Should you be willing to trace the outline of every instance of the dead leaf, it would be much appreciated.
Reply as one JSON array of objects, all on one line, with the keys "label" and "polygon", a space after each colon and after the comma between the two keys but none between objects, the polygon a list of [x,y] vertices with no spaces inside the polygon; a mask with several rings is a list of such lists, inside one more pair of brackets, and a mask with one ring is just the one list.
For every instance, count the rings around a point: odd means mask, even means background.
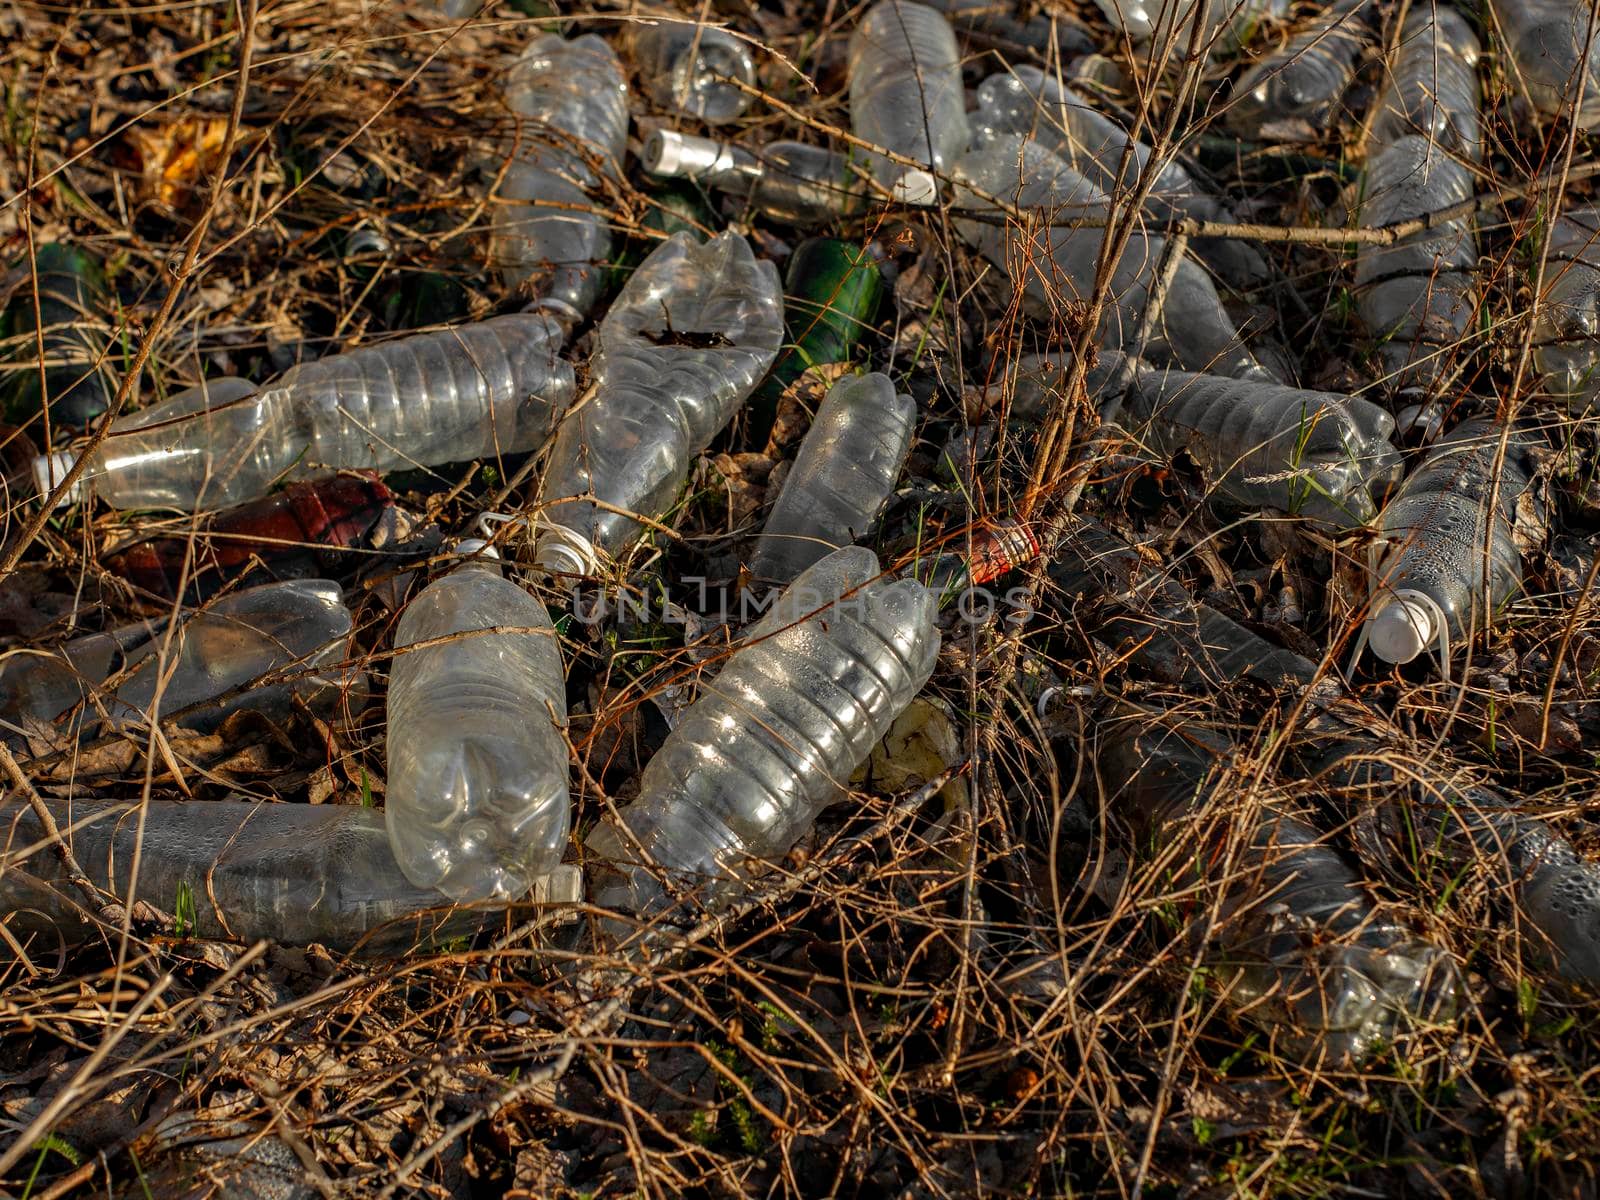
[{"label": "dead leaf", "polygon": [[203,178],[215,169],[225,140],[228,121],[221,117],[187,118],[161,125],[134,125],[125,134],[137,161],[143,196],[173,210],[180,209]]}]

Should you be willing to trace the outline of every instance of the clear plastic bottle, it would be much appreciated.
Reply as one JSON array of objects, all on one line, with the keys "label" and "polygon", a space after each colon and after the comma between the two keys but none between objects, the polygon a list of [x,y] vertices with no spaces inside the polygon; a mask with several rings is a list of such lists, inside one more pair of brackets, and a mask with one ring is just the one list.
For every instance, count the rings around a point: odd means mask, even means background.
[{"label": "clear plastic bottle", "polygon": [[1217,498],[1232,507],[1267,507],[1306,517],[1336,529],[1356,528],[1377,514],[1376,499],[1400,479],[1400,454],[1389,440],[1396,426],[1393,417],[1375,404],[1359,398],[1286,386],[1136,367],[1125,395],[1130,412],[1145,423],[1142,435],[1163,454],[1187,453],[1204,473]]},{"label": "clear plastic bottle", "polygon": [[645,170],[658,176],[691,178],[707,187],[741,197],[754,211],[807,228],[854,214],[862,208],[865,183],[846,157],[823,148],[793,141],[776,141],[755,152],[737,144],[657,129],[647,138],[640,157]]},{"label": "clear plastic bottle", "polygon": [[[1535,444],[1531,430],[1512,429],[1495,486],[1502,427],[1490,419],[1466,421],[1437,443],[1382,511],[1377,530],[1386,549],[1371,578],[1373,598],[1363,637],[1378,657],[1388,663],[1406,663],[1437,642],[1443,672],[1448,678],[1451,650],[1469,640],[1485,621],[1486,611],[1498,612],[1522,588],[1522,558],[1514,532],[1521,507],[1543,512],[1530,453]],[[1496,508],[1488,511],[1492,491]]]},{"label": "clear plastic bottle", "polygon": [[782,292],[773,263],[756,258],[744,238],[729,230],[704,243],[682,232],[661,243],[635,272],[600,324],[592,366],[593,397],[570,412],[557,431],[541,493],[543,531],[536,545],[536,560],[549,572],[580,575],[593,573],[603,558],[614,558],[636,540],[644,528],[636,515],[654,519],[664,513],[679,490],[690,462],[728,422],[770,367],[783,340]]},{"label": "clear plastic bottle", "polygon": [[[977,90],[979,108],[973,119],[981,139],[1007,132],[1030,137],[1054,151],[1060,159],[1108,195],[1118,189],[1125,154],[1130,156],[1125,179],[1129,187],[1146,168],[1152,152],[1144,143],[1131,139],[1123,128],[1058,85],[1056,79],[1036,66],[1022,65],[989,76]],[[1237,219],[1226,203],[1202,189],[1183,166],[1173,161],[1160,172],[1144,205],[1144,211],[1157,220],[1191,218],[1202,221],[1233,222]],[[1253,247],[1234,239],[1193,239],[1190,247],[1230,285],[1247,288],[1264,282],[1271,276],[1265,261]]]},{"label": "clear plastic bottle", "polygon": [[1297,1052],[1358,1061],[1382,1049],[1413,1027],[1450,1020],[1456,1012],[1460,982],[1452,960],[1373,903],[1360,878],[1313,827],[1270,800],[1251,812],[1252,828],[1235,842],[1225,827],[1217,828],[1215,845],[1196,843],[1200,819],[1223,780],[1217,769],[1223,748],[1143,714],[1104,725],[1098,763],[1100,775],[1115,790],[1110,801],[1132,827],[1138,849],[1159,854],[1176,847],[1174,888],[1181,897],[1176,917],[1202,954],[1229,1006],[1252,1022],[1276,1030]]},{"label": "clear plastic bottle", "polygon": [[[566,720],[565,671],[546,606],[501,574],[494,558],[469,560],[429,585],[409,603],[397,627],[388,696],[386,817],[393,852],[407,880],[462,902],[517,899],[560,862],[570,828],[569,755],[560,727]],[[462,542],[461,553],[475,554],[485,549],[482,542]],[[413,650],[405,648],[443,638],[453,639]]]},{"label": "clear plastic bottle", "polygon": [[84,250],[57,242],[38,246],[31,264],[25,258],[12,272],[22,280],[5,315],[11,319],[7,330],[20,358],[34,361],[39,355],[47,365],[42,374],[36,367],[0,375],[0,409],[8,423],[21,426],[35,420],[48,403],[51,424],[84,427],[107,410],[119,387],[114,368],[123,357],[102,314],[110,298],[103,265]]},{"label": "clear plastic bottle", "polygon": [[[1389,245],[1363,243],[1357,251],[1356,278],[1359,311],[1369,333],[1379,340],[1378,353],[1390,387],[1400,391],[1432,391],[1448,378],[1477,306],[1473,275],[1479,257],[1474,224],[1469,215],[1421,231]],[[1404,136],[1369,161],[1363,177],[1359,227],[1374,228],[1443,211],[1473,198],[1473,173],[1428,136],[1417,134]]]},{"label": "clear plastic bottle", "polygon": [[594,877],[597,903],[645,913],[660,904],[663,887],[635,847],[639,845],[667,878],[712,902],[736,884],[746,860],[781,856],[803,835],[930,677],[937,655],[936,598],[915,580],[882,580],[875,554],[862,547],[848,547],[820,560],[795,580],[767,614],[751,628],[720,674],[709,683],[644,769],[639,799],[620,811],[623,828],[607,820],[590,835],[586,844],[610,869]]},{"label": "clear plastic bottle", "polygon": [[[165,621],[141,621],[109,631],[82,636],[50,650],[29,647],[13,649],[0,657],[0,737],[8,744],[18,744],[29,726],[50,722],[80,702],[122,666],[126,654],[160,632]],[[85,714],[92,721],[94,713]]]},{"label": "clear plastic bottle", "polygon": [[[214,729],[235,711],[250,710],[282,719],[290,714],[296,696],[318,711],[329,711],[351,702],[357,710],[365,704],[367,691],[363,672],[340,665],[348,658],[353,622],[337,584],[324,580],[296,580],[263,585],[229,594],[182,620],[170,638],[156,635],[125,656],[128,673],[105,707],[115,723],[148,720],[159,692],[160,713],[175,713],[195,705],[204,705],[178,721],[184,727],[204,731]],[[273,673],[283,673],[285,679],[230,696],[233,690]]]},{"label": "clear plastic bottle", "polygon": [[909,450],[917,409],[912,397],[897,393],[888,375],[877,373],[846,377],[835,384],[819,407],[756,546],[750,570],[761,579],[785,585],[818,560],[858,539],[868,528],[891,491]]},{"label": "clear plastic bottle", "polygon": [[1285,45],[1253,66],[1236,82],[1225,118],[1228,127],[1242,137],[1262,138],[1273,127],[1292,120],[1309,125],[1319,136],[1354,77],[1357,60],[1370,39],[1360,14],[1369,0],[1338,0],[1295,35]]},{"label": "clear plastic bottle", "polygon": [[1600,395],[1600,298],[1600,207],[1593,206],[1569,211],[1557,219],[1551,230],[1545,277],[1546,290],[1538,311],[1533,353],[1547,390],[1579,414],[1591,409]]},{"label": "clear plastic bottle", "polygon": [[1034,11],[1024,20],[1019,14],[1020,5],[1010,0],[929,0],[929,6],[943,13],[956,29],[967,35],[974,43],[983,42],[1012,56],[1021,51],[1030,51],[1046,59],[1054,55],[1067,57],[1090,53],[1096,42],[1089,29],[1075,18],[1059,10]]},{"label": "clear plastic bottle", "polygon": [[603,179],[620,175],[629,121],[626,82],[622,66],[608,43],[591,33],[568,41],[550,33],[534,39],[510,70],[504,86],[505,104],[521,119],[511,159],[497,191],[492,254],[507,283],[531,295],[535,302],[576,323],[586,316],[600,296],[611,251],[610,227],[591,193]]},{"label": "clear plastic bottle", "polygon": [[871,156],[872,175],[897,201],[925,206],[938,200],[937,173],[947,173],[970,139],[961,73],[961,57],[951,25],[940,11],[909,0],[877,0],[850,36],[848,59],[852,132],[867,143],[920,162],[925,169],[905,166],[880,155]]},{"label": "clear plastic bottle", "polygon": [[[1034,316],[1047,319],[1065,303],[1088,301],[1095,282],[1104,227],[1058,224],[1025,234],[978,192],[1034,212],[1040,222],[1106,217],[1108,210],[1107,196],[1043,145],[1012,135],[1001,135],[964,156],[956,167],[957,204],[960,208],[996,214],[994,219],[956,218],[957,232],[996,266],[1013,275],[1013,283],[1023,291],[1024,307]],[[1145,357],[1169,360],[1190,370],[1215,372],[1236,378],[1273,379],[1244,345],[1203,268],[1186,258],[1177,265],[1162,312],[1154,322]],[[1102,347],[1132,352],[1147,303],[1148,290],[1164,258],[1165,240],[1134,231],[1111,279],[1099,337]]]},{"label": "clear plastic bottle", "polygon": [[[237,505],[259,498],[281,481],[327,476],[344,469],[392,470],[528,451],[543,443],[574,393],[573,367],[556,356],[564,337],[560,324],[541,314],[515,314],[433,333],[417,334],[297,366],[258,391],[240,380],[212,382],[118,419],[91,457],[83,479],[112,507],[193,510]],[[64,474],[74,456],[69,452],[40,457],[35,473],[41,496]]]},{"label": "clear plastic bottle", "polygon": [[632,39],[635,66],[657,104],[701,118],[709,124],[725,124],[738,120],[748,107],[752,95],[728,80],[735,80],[753,89],[757,83],[756,67],[747,44],[725,30],[681,22],[660,22],[634,25]]},{"label": "clear plastic bottle", "polygon": [[1483,154],[1477,67],[1482,49],[1471,25],[1457,10],[1439,2],[1414,5],[1407,12],[1388,79],[1374,103],[1369,154],[1410,134],[1428,135],[1449,150],[1475,160]]},{"label": "clear plastic bottle", "polygon": [[1172,35],[1176,54],[1186,53],[1197,13],[1204,22],[1200,45],[1213,53],[1230,51],[1242,43],[1261,20],[1282,18],[1288,7],[1287,0],[1121,0],[1094,0],[1097,6],[1115,31],[1126,34],[1134,43],[1158,41]]},{"label": "clear plastic bottle", "polygon": [[[95,885],[124,901],[131,895],[171,914],[176,897],[186,892],[193,900],[188,936],[251,943],[261,938],[284,945],[322,944],[336,950],[403,953],[415,945],[471,934],[494,915],[485,911],[451,911],[438,891],[415,887],[403,879],[391,850],[382,812],[355,804],[264,803],[227,800],[111,803],[79,797],[69,802],[49,801],[60,829],[71,828],[74,856]],[[77,942],[93,935],[95,928],[82,909],[87,899],[70,883],[28,805],[8,799],[0,809],[0,820],[12,834],[9,850],[37,847],[30,857],[6,862],[0,873],[0,906],[11,934]],[[538,882],[534,899],[566,903],[578,899],[576,870],[561,868]],[[139,867],[136,890],[131,891],[133,864]]]},{"label": "clear plastic bottle", "polygon": [[[1534,108],[1546,117],[1571,119],[1582,131],[1600,124],[1600,25],[1588,0],[1491,0],[1494,17],[1504,34],[1507,71],[1513,89],[1525,89]],[[1587,71],[1580,76],[1588,42]]]}]

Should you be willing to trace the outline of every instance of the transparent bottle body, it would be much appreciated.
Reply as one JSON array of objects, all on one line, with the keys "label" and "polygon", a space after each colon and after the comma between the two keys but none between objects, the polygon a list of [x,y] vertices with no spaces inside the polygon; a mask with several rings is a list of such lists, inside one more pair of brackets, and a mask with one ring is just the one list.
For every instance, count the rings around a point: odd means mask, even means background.
[{"label": "transparent bottle body", "polygon": [[[1004,134],[964,156],[956,168],[958,207],[1001,212],[979,195],[980,191],[1030,211],[1037,223],[1022,231],[1008,218],[997,221],[956,218],[956,230],[988,260],[1005,271],[1023,294],[1023,305],[1030,315],[1048,319],[1065,304],[1090,301],[1105,228],[1044,223],[1106,217],[1109,203],[1102,192],[1043,145]],[[1156,315],[1143,356],[1197,371],[1209,371],[1237,378],[1273,378],[1245,347],[1204,269],[1189,259],[1178,262],[1161,312]],[[1102,347],[1133,353],[1152,284],[1164,258],[1165,240],[1134,230],[1111,278],[1098,336]]]},{"label": "transparent bottle body", "polygon": [[1330,117],[1354,78],[1357,60],[1369,37],[1359,15],[1367,0],[1340,0],[1291,38],[1287,44],[1249,69],[1235,84],[1225,120],[1230,129],[1242,137],[1265,137],[1267,126],[1294,119],[1318,125]]},{"label": "transparent bottle body", "polygon": [[[1152,153],[1145,143],[1130,138],[1124,129],[1059,86],[1054,77],[1037,67],[1021,65],[988,77],[977,90],[978,110],[973,119],[981,139],[1008,132],[1036,139],[1102,191],[1112,195],[1125,179],[1130,188],[1147,167]],[[1163,168],[1143,206],[1146,213],[1159,220],[1190,218],[1202,221],[1234,222],[1237,218],[1223,201],[1205,191],[1176,160]],[[1245,287],[1264,282],[1270,273],[1264,260],[1253,247],[1233,239],[1195,239],[1193,249],[1231,285]]]},{"label": "transparent bottle body", "polygon": [[[216,700],[179,719],[182,726],[203,731],[214,729],[235,711],[247,710],[282,719],[290,715],[297,697],[318,711],[327,712],[352,702],[358,710],[366,700],[365,675],[344,665],[354,624],[337,584],[324,580],[294,580],[245,589],[228,595],[182,619],[170,638],[154,636],[126,655],[127,674],[106,705],[113,723],[144,721],[158,710],[163,715]],[[284,679],[223,699],[228,693],[272,673],[283,673]]]},{"label": "transparent bottle body", "polygon": [[1130,411],[1145,422],[1144,438],[1165,454],[1186,452],[1202,470],[1216,497],[1235,507],[1268,507],[1309,518],[1336,529],[1360,527],[1378,513],[1375,498],[1400,479],[1400,454],[1389,440],[1396,426],[1390,413],[1363,399],[1284,386],[1186,373],[1136,369],[1126,395]]},{"label": "transparent bottle body", "polygon": [[818,410],[759,538],[750,568],[758,578],[786,584],[812,564],[863,535],[890,494],[909,450],[917,407],[910,396],[897,394],[887,374],[846,377],[834,385]]},{"label": "transparent bottle body", "polygon": [[[1380,341],[1378,352],[1391,387],[1431,389],[1449,375],[1477,306],[1473,278],[1478,256],[1476,233],[1470,215],[1438,224],[1387,245],[1364,243],[1357,250],[1356,275],[1358,310],[1369,332]],[[1433,214],[1470,200],[1474,194],[1473,173],[1424,135],[1407,135],[1371,159],[1363,176],[1359,227],[1372,228]]]},{"label": "transparent bottle body", "polygon": [[[517,898],[559,863],[570,827],[568,751],[560,728],[566,717],[565,672],[546,606],[489,567],[469,562],[432,583],[410,602],[398,623],[388,696],[386,821],[394,855],[408,881],[462,901]],[[404,648],[446,637],[450,640],[408,651]]]},{"label": "transparent bottle body", "polygon": [[500,184],[495,208],[492,255],[507,282],[574,320],[585,316],[599,298],[612,239],[602,208],[592,194],[602,180],[620,175],[629,121],[626,83],[621,64],[608,43],[591,33],[568,41],[549,33],[535,39],[513,65],[504,82],[504,103],[520,118],[515,141],[507,148],[513,159]]},{"label": "transparent bottle body", "polygon": [[635,27],[633,34],[635,65],[657,104],[699,117],[711,125],[736,121],[747,109],[752,95],[728,80],[737,80],[754,89],[757,81],[755,64],[746,43],[724,30],[691,24],[663,22]]},{"label": "transparent bottle body", "polygon": [[114,508],[171,508],[189,511],[242,504],[263,496],[281,481],[326,476],[344,469],[387,471],[532,450],[543,442],[574,392],[573,367],[556,356],[563,337],[559,325],[540,314],[517,314],[434,333],[418,334],[294,367],[269,386],[230,400],[231,391],[196,390],[113,422],[111,434],[92,454],[86,475],[100,497]]},{"label": "transparent bottle body", "polygon": [[[702,244],[684,232],[663,241],[637,269],[600,324],[592,370],[594,396],[567,416],[556,433],[541,493],[544,520],[561,531],[548,531],[539,541],[538,560],[552,571],[591,572],[601,556],[615,556],[637,539],[643,528],[635,514],[657,520],[675,497],[692,460],[730,419],[771,365],[783,338],[781,286],[773,263],[756,259],[745,239],[730,230]],[[568,499],[592,496],[605,504]]]},{"label": "transparent bottle body", "polygon": [[1544,292],[1537,314],[1533,351],[1535,364],[1542,376],[1547,390],[1578,414],[1590,410],[1600,395],[1600,206],[1573,210],[1558,218],[1552,228],[1544,276]]},{"label": "transparent bottle body", "polygon": [[[485,922],[484,912],[449,912],[443,895],[408,883],[395,863],[381,811],[353,804],[150,800],[144,806],[81,799],[50,803],[60,829],[68,830],[75,857],[93,883],[125,902],[132,896],[170,913],[180,893],[192,897],[192,936],[250,942],[260,939],[291,945],[321,944],[336,950],[403,952],[414,944],[471,933]],[[16,830],[11,852],[38,845],[37,852],[0,870],[0,910],[10,914],[7,926],[14,936],[79,941],[96,930],[82,910],[86,898],[70,882],[27,805],[7,801],[0,811],[7,828]],[[135,890],[131,868],[140,864]]]},{"label": "transparent bottle body", "polygon": [[1270,800],[1251,810],[1251,826],[1237,841],[1211,849],[1197,841],[1197,819],[1218,788],[1215,753],[1143,716],[1118,722],[1103,739],[1098,761],[1102,778],[1122,783],[1111,802],[1135,832],[1136,846],[1161,853],[1171,847],[1195,846],[1174,861],[1177,888],[1199,891],[1188,918],[1179,916],[1234,1010],[1252,1022],[1276,1029],[1303,1053],[1325,1052],[1335,1059],[1364,1059],[1416,1025],[1449,1020],[1456,1010],[1459,979],[1449,955],[1423,940],[1372,902],[1360,877],[1307,822]]},{"label": "transparent bottle body", "polygon": [[1115,31],[1124,32],[1134,42],[1160,41],[1173,36],[1176,54],[1187,53],[1195,19],[1202,21],[1201,46],[1214,52],[1231,50],[1241,43],[1260,20],[1267,16],[1280,17],[1287,7],[1284,0],[1168,0],[1095,0],[1096,5]]},{"label": "transparent bottle body", "polygon": [[637,843],[668,877],[710,901],[738,885],[744,859],[781,856],[805,833],[929,678],[938,652],[935,595],[914,580],[880,580],[876,555],[860,547],[836,551],[799,576],[708,685],[645,768],[638,800],[619,813],[626,831],[607,821],[591,834],[587,845],[613,868],[611,879],[597,887],[598,902],[643,912],[659,902],[661,889],[635,847]]},{"label": "transparent bottle body", "polygon": [[[50,722],[81,702],[124,663],[124,655],[160,632],[166,622],[152,619],[77,638],[52,649],[18,648],[0,657],[0,738],[9,744],[18,743],[31,726]],[[92,711],[84,719],[94,720]]]},{"label": "transparent bottle body", "polygon": [[[1586,130],[1600,124],[1600,24],[1587,0],[1492,0],[1494,15],[1504,33],[1510,86],[1517,91],[1525,90],[1534,108],[1545,117],[1569,117],[1579,129]],[[1587,71],[1579,69],[1584,64],[1587,41]]]},{"label": "transparent bottle body", "polygon": [[1475,160],[1483,153],[1477,68],[1482,48],[1471,25],[1459,12],[1441,3],[1414,7],[1407,12],[1389,75],[1373,104],[1369,154],[1414,133],[1431,137],[1446,149]]},{"label": "transparent bottle body", "polygon": [[[952,28],[943,13],[911,0],[879,0],[865,15],[850,36],[848,62],[852,132],[866,142],[911,159],[939,173],[947,172],[970,140],[961,73],[961,57]],[[932,181],[924,175],[913,181],[907,167],[877,154],[871,157],[872,177],[900,198],[927,204]]]},{"label": "transparent bottle body", "polygon": [[1377,593],[1368,622],[1369,630],[1394,592],[1419,592],[1435,604],[1447,623],[1450,645],[1459,646],[1483,625],[1488,611],[1498,612],[1522,587],[1521,554],[1513,533],[1520,504],[1542,508],[1532,484],[1534,473],[1527,451],[1533,440],[1527,431],[1512,429],[1496,483],[1495,465],[1503,428],[1491,419],[1466,421],[1439,441],[1384,508],[1378,523],[1379,538],[1387,549],[1377,567],[1374,586]]}]

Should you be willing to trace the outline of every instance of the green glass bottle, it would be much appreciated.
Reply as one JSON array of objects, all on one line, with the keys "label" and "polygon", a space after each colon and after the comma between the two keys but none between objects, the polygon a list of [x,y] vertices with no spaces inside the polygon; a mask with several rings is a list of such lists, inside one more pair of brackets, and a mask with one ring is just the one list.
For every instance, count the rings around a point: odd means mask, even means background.
[{"label": "green glass bottle", "polygon": [[882,274],[869,250],[836,238],[812,238],[800,243],[791,256],[785,278],[785,320],[788,339],[766,380],[753,395],[747,412],[751,446],[763,446],[774,424],[779,399],[787,388],[810,366],[847,361],[876,316],[883,289]]},{"label": "green glass bottle", "polygon": [[[7,423],[24,425],[43,411],[45,394],[49,395],[51,423],[82,428],[107,410],[116,392],[120,356],[102,312],[109,292],[102,264],[84,251],[57,242],[37,247],[35,258],[38,287],[37,311],[29,279],[14,291],[8,310],[8,332],[13,342],[12,362],[26,364],[26,369],[6,371],[0,401]],[[37,367],[41,342],[46,366],[42,379]],[[26,260],[16,269],[28,273]]]}]

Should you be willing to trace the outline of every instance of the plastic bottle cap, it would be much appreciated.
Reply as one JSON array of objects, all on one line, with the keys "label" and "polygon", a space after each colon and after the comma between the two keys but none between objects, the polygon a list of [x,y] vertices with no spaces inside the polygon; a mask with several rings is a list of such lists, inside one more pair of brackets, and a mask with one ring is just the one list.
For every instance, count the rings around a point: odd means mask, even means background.
[{"label": "plastic bottle cap", "polygon": [[[48,497],[58,481],[64,478],[75,462],[74,456],[69,452],[53,452],[36,457],[33,464],[33,472],[37,493],[41,500]],[[83,501],[85,490],[84,481],[81,476],[59,499],[55,507],[59,508]]]},{"label": "plastic bottle cap", "polygon": [[535,562],[551,575],[585,576],[593,574],[598,564],[598,558],[591,543],[580,535],[564,527],[551,524],[543,524],[536,545]]},{"label": "plastic bottle cap", "polygon": [[1395,594],[1392,600],[1370,619],[1368,634],[1370,646],[1375,654],[1386,663],[1400,664],[1410,662],[1437,639],[1439,631],[1436,627],[1435,606],[1428,598],[1413,590],[1403,590]]},{"label": "plastic bottle cap", "polygon": [[925,170],[914,168],[905,171],[893,186],[891,194],[896,201],[912,206],[930,206],[936,203],[938,198],[937,182],[932,174]]}]

